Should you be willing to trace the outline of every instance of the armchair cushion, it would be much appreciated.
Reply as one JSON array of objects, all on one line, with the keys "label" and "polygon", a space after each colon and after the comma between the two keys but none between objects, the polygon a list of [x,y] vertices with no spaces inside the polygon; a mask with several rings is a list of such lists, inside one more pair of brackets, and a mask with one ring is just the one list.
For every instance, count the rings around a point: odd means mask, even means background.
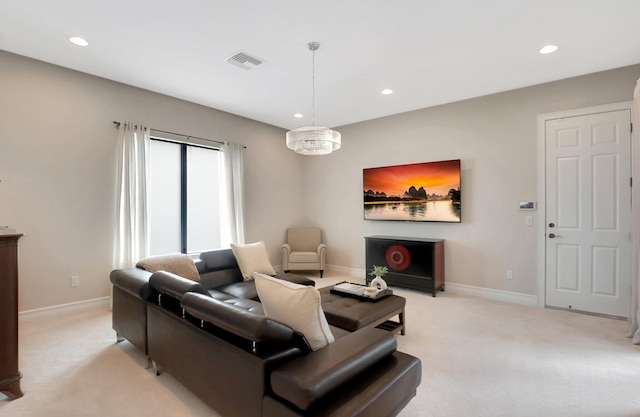
[{"label": "armchair cushion", "polygon": [[321,229],[313,227],[296,227],[287,229],[287,242],[291,248],[291,252],[317,252],[318,248],[318,245],[322,243],[321,238]]},{"label": "armchair cushion", "polygon": [[296,263],[307,263],[312,262],[316,263],[319,262],[319,257],[317,252],[292,252],[289,257],[289,262]]},{"label": "armchair cushion", "polygon": [[312,349],[316,350],[327,345],[335,340],[322,309],[320,295],[317,289],[311,286],[301,285],[267,276],[263,274],[256,273],[254,276],[256,287],[265,315],[270,318],[285,324],[304,335]]},{"label": "armchair cushion", "polygon": [[268,258],[264,241],[259,241],[259,242],[248,244],[231,244],[231,248],[236,259],[244,280],[252,280],[254,272],[274,276],[276,273]]}]

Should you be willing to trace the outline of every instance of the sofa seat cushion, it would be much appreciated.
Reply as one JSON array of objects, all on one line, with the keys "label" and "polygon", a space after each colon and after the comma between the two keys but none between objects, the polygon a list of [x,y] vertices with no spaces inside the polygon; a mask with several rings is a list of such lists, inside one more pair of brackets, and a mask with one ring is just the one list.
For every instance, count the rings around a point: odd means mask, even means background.
[{"label": "sofa seat cushion", "polygon": [[[215,289],[208,291],[212,294],[215,291],[221,293],[227,294],[227,299],[232,298],[239,298],[259,301],[259,299],[255,283],[252,279],[249,281],[239,281],[230,283],[215,287]],[[274,277],[297,284],[304,285],[315,286],[315,282],[303,276],[289,273],[278,274]],[[220,299],[219,295],[214,297]]]},{"label": "sofa seat cushion", "polygon": [[248,299],[234,298],[223,300],[225,304],[232,306],[237,309],[243,310],[251,312],[255,314],[264,316],[264,312],[263,305],[259,302],[254,300]]},{"label": "sofa seat cushion", "polygon": [[266,316],[286,324],[304,335],[312,349],[316,350],[333,342],[335,338],[332,334],[322,309],[320,295],[314,287],[296,284],[257,273],[254,276],[258,293]]},{"label": "sofa seat cushion", "polygon": [[211,297],[215,299],[223,301],[231,299],[235,299],[238,297],[233,297],[233,296],[224,292],[215,289],[211,289],[207,291]]},{"label": "sofa seat cushion", "polygon": [[236,282],[217,287],[214,289],[228,294],[235,298],[242,298],[247,299],[258,300],[258,296],[255,283],[252,279],[252,281],[246,281]]},{"label": "sofa seat cushion", "polygon": [[319,257],[317,252],[292,252],[289,256],[289,262],[296,263],[315,263],[319,262]]}]

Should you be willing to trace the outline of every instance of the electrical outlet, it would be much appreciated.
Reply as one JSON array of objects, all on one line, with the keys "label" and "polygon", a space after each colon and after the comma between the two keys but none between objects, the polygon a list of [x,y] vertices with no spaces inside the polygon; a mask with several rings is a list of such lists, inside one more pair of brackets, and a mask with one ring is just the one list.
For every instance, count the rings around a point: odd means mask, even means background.
[{"label": "electrical outlet", "polygon": [[80,284],[80,280],[79,276],[72,276],[71,279],[71,287],[78,287]]},{"label": "electrical outlet", "polygon": [[510,280],[513,279],[513,271],[511,270],[507,270],[506,273],[506,278]]},{"label": "electrical outlet", "polygon": [[531,216],[526,216],[525,219],[525,224],[529,226],[533,225],[533,217]]}]

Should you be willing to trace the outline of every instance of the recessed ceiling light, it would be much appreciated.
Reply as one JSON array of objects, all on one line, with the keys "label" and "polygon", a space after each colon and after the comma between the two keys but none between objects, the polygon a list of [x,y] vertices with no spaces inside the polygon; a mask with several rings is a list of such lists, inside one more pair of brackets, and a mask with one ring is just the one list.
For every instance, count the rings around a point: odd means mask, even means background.
[{"label": "recessed ceiling light", "polygon": [[549,54],[555,52],[558,48],[558,46],[554,45],[547,45],[540,49],[540,54]]},{"label": "recessed ceiling light", "polygon": [[381,94],[385,95],[389,95],[393,93],[393,90],[388,88],[386,88],[381,91]]},{"label": "recessed ceiling light", "polygon": [[294,117],[297,118],[302,118],[303,116],[303,114],[299,113],[294,114]]},{"label": "recessed ceiling light", "polygon": [[69,40],[72,43],[78,46],[88,46],[88,43],[84,38],[75,36],[74,37],[70,37]]}]

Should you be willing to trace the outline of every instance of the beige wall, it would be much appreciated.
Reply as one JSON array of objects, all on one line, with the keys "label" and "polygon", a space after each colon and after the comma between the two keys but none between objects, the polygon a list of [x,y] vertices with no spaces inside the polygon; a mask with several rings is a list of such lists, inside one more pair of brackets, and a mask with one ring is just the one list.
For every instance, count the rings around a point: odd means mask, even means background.
[{"label": "beige wall", "polygon": [[[341,127],[343,148],[327,157],[302,157],[284,147],[284,130],[216,110],[0,51],[0,225],[8,225],[26,234],[20,241],[20,311],[108,296],[113,224],[116,131],[110,121],[126,120],[149,124],[153,128],[246,144],[245,171],[247,190],[247,241],[266,240],[272,264],[280,265],[278,248],[283,241],[286,226],[308,224],[323,226],[328,247],[327,263],[357,273],[364,274],[364,235],[379,234],[446,238],[446,277],[449,282],[528,294],[536,294],[536,225],[526,226],[517,202],[537,199],[536,126],[537,114],[630,100],[636,80],[640,77],[639,65],[445,105]],[[362,220],[362,168],[460,158],[463,163],[463,211],[461,224],[378,222]],[[81,287],[70,288],[70,276],[80,275]],[[507,269],[513,270],[513,281],[504,278]]]},{"label": "beige wall", "polygon": [[[247,211],[247,241],[266,240],[272,263],[279,265],[279,247],[284,240],[284,227],[300,219],[302,195],[291,191],[303,189],[301,175],[303,159],[287,150],[284,144],[284,130],[209,108],[0,51],[0,225],[7,225],[25,234],[19,245],[20,298],[19,309],[23,311],[107,296],[111,293],[108,276],[111,269],[115,198],[115,151],[117,132],[111,122],[117,119],[147,124],[154,128],[208,138],[227,140],[246,144],[245,163]],[[69,278],[74,275],[80,276],[80,287],[71,288]]]},{"label": "beige wall", "polygon": [[[305,213],[307,218],[325,229],[328,242],[328,263],[355,269],[363,276],[365,267],[364,236],[377,234],[445,238],[445,279],[455,283],[533,295],[537,294],[537,224],[525,226],[525,216],[533,214],[537,223],[541,208],[534,213],[518,211],[519,202],[537,200],[537,114],[631,100],[634,87],[640,75],[640,65],[614,70],[512,91],[341,127],[343,147],[336,153],[324,158],[310,158],[305,167]],[[362,206],[362,168],[452,159],[460,158],[462,166],[462,224],[364,221]],[[513,280],[506,280],[506,270],[513,270]]]}]

